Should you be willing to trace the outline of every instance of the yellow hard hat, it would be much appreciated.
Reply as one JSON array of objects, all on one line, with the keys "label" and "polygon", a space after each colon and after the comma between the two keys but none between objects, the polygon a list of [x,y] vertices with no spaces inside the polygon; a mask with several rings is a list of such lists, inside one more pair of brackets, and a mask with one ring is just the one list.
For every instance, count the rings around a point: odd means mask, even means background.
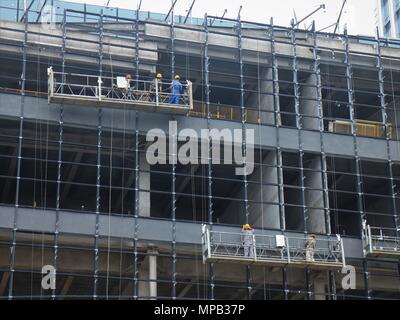
[{"label": "yellow hard hat", "polygon": [[156,77],[159,79],[162,79],[162,74],[160,73],[158,73]]},{"label": "yellow hard hat", "polygon": [[180,80],[180,76],[178,75],[176,75],[175,78],[175,80]]},{"label": "yellow hard hat", "polygon": [[249,224],[245,224],[244,226],[243,224],[243,229],[246,230],[251,230],[252,229],[250,225]]}]

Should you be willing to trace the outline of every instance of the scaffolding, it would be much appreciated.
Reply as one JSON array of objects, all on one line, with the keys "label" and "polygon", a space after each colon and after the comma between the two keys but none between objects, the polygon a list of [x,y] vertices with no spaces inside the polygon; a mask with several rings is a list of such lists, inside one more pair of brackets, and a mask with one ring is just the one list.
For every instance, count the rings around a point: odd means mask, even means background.
[{"label": "scaffolding", "polygon": [[288,266],[323,270],[342,269],[345,265],[345,258],[344,254],[343,241],[338,234],[335,239],[317,239],[315,248],[311,254],[307,248],[307,238],[298,237],[286,235],[270,235],[256,234],[251,236],[252,242],[246,245],[243,233],[217,231],[213,230],[207,225],[203,225],[202,230],[202,242],[203,262],[224,262],[239,263],[248,265],[279,266]]},{"label": "scaffolding", "polygon": [[397,258],[395,257],[400,257],[400,238],[395,236],[388,236],[387,233],[395,234],[397,231],[389,228],[384,228],[372,227],[369,225],[364,224],[363,241],[364,251],[367,256],[383,256]]},{"label": "scaffolding", "polygon": [[122,108],[129,107],[135,110],[152,112],[156,111],[159,112],[179,114],[188,114],[193,108],[193,100],[192,83],[188,81],[182,85],[183,93],[178,95],[178,99],[171,101],[172,94],[169,93],[159,92],[160,88],[170,89],[171,85],[170,83],[161,82],[156,79],[152,81],[136,80],[129,80],[124,77],[110,77],[68,73],[54,72],[52,68],[48,68],[48,103],[67,103],[73,105],[97,107]]},{"label": "scaffolding", "polygon": [[[16,116],[16,133],[0,146],[8,149],[1,163],[10,168],[4,184],[3,203],[15,205],[14,226],[10,244],[10,266],[3,275],[10,274],[9,299],[16,297],[23,277],[20,272],[21,220],[33,197],[36,210],[45,207],[56,212],[53,248],[53,265],[62,271],[65,266],[65,210],[95,215],[94,242],[83,252],[94,260],[86,274],[79,270],[73,283],[87,289],[86,297],[95,299],[112,297],[104,288],[105,274],[111,267],[104,265],[104,216],[113,214],[112,221],[118,223],[122,214],[127,221],[132,217],[131,228],[124,236],[130,241],[123,252],[113,242],[113,251],[129,258],[125,274],[109,271],[125,290],[109,289],[118,298],[143,298],[146,294],[142,287],[147,283],[143,249],[153,238],[142,237],[149,228],[142,216],[161,224],[166,220],[167,244],[158,256],[172,272],[163,275],[158,294],[160,298],[182,298],[193,287],[204,288],[204,293],[195,293],[196,298],[220,299],[222,290],[229,293],[236,278],[227,279],[221,276],[224,263],[244,271],[238,285],[249,299],[263,286],[264,294],[289,299],[301,289],[305,297],[313,298],[315,276],[326,277],[330,285],[321,293],[333,299],[344,294],[334,287],[340,281],[335,271],[345,265],[343,241],[335,237],[336,232],[346,236],[347,258],[364,273],[365,287],[353,295],[377,298],[372,258],[359,260],[355,247],[361,248],[361,217],[379,225],[395,225],[399,237],[399,217],[397,211],[399,166],[397,153],[398,126],[395,112],[398,96],[398,62],[387,40],[317,32],[314,25],[311,31],[299,30],[295,24],[289,28],[240,20],[206,16],[193,26],[178,23],[172,7],[170,21],[145,19],[140,11],[115,15],[77,10],[63,9],[59,27],[50,35],[30,22],[35,6],[30,4],[29,14],[21,15],[25,25],[5,24],[0,26],[4,48],[1,80],[8,83],[3,92],[23,95],[20,101],[21,113]],[[148,115],[138,111],[168,112],[156,119],[169,120],[169,114],[205,118],[199,119],[176,117],[197,128],[223,126],[259,129],[259,172],[248,178],[236,179],[213,164],[211,136],[208,142],[207,164],[185,170],[177,164],[167,168],[142,166],[143,135],[147,130]],[[45,118],[51,129],[47,146],[41,146],[40,131],[32,131],[31,96],[39,97],[47,97],[53,110]],[[166,88],[171,84],[150,81],[149,74],[161,71],[168,80],[178,73],[194,82],[186,85],[187,93],[180,95],[178,104],[171,106]],[[397,256],[398,238],[386,235],[384,229],[370,228],[370,236],[365,238],[373,257],[383,249]],[[260,233],[253,236],[252,255],[245,258],[241,232],[218,232],[220,223],[228,226],[252,220]],[[37,192],[32,196],[27,184],[39,181],[38,174],[27,176],[32,162],[57,167],[40,177],[40,183],[56,190],[39,203]],[[191,221],[189,228],[200,227],[196,222],[207,223],[203,232],[203,255],[196,251],[183,251],[182,243],[201,243],[198,234],[194,242],[183,242],[182,220]],[[319,233],[313,261],[308,261],[304,234]],[[52,299],[73,295],[68,275],[63,288],[52,291]],[[87,111],[91,124],[82,123],[77,109],[68,106],[93,107]],[[151,194],[149,216],[142,214],[143,193]],[[388,152],[368,153],[365,144],[381,147],[386,142]],[[79,195],[86,194],[95,204],[82,208]],[[261,270],[279,270],[273,280],[260,275]],[[293,266],[301,275],[304,283],[293,281]],[[43,73],[50,64],[61,73],[51,71],[48,80]],[[40,127],[42,116],[38,111],[33,128]],[[126,69],[131,71],[134,79],[129,81],[122,75]],[[233,214],[224,216],[233,205],[241,208]],[[347,149],[337,148],[333,139],[344,143]],[[206,263],[203,270],[196,269],[202,257]],[[245,159],[248,147],[244,138],[242,155]],[[135,112],[109,112],[109,108],[122,109]],[[12,178],[16,180],[15,193],[10,191]],[[329,159],[339,160],[337,167],[330,165]],[[389,168],[390,174],[380,170],[382,164]],[[109,136],[120,143],[112,146]],[[181,272],[188,261],[191,269]],[[341,80],[329,81],[337,73]],[[78,237],[71,246],[80,246]],[[37,97],[37,105],[47,103]],[[106,202],[111,196],[119,201]],[[274,293],[278,278],[281,285]],[[113,178],[109,185],[108,171]],[[2,122],[6,129],[8,118]],[[17,65],[22,65],[22,76]],[[158,93],[160,83],[164,89]]]}]

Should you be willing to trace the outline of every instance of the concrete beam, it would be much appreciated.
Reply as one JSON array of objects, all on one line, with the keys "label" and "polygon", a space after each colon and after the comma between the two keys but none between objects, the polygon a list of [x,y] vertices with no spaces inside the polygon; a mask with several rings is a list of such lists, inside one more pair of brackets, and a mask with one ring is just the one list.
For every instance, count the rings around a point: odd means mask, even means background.
[{"label": "concrete beam", "polygon": [[[28,45],[30,49],[39,47],[48,49],[45,52],[59,59],[63,35],[62,27],[59,23],[53,28],[42,28],[40,24],[28,24]],[[73,53],[82,54],[89,56],[98,51],[98,35],[92,34],[87,30],[71,29],[67,28],[66,50],[69,54]],[[123,61],[129,57],[133,61],[135,54],[135,43],[132,39],[128,39],[121,37],[105,35],[103,39],[103,53],[112,55],[115,60],[113,64],[114,67],[118,66],[118,57]],[[24,24],[8,21],[0,21],[0,41],[3,43],[15,44],[17,50],[24,40]],[[140,40],[139,59],[145,63],[156,63],[158,59],[157,47],[156,43]],[[91,59],[96,60],[98,55],[94,55]],[[81,55],[79,60],[83,59]]]},{"label": "concrete beam", "polygon": [[[48,105],[45,99],[26,97],[25,104],[30,107],[25,108],[24,115],[26,119],[35,119],[59,123],[59,109],[57,104]],[[97,128],[97,110],[93,108],[88,108],[64,105],[64,125],[70,124],[76,127],[86,128],[90,127]],[[333,156],[354,157],[355,153],[353,137],[341,135],[339,140],[337,134],[325,132],[323,138],[326,153]],[[361,158],[373,160],[387,160],[387,145],[385,140],[357,137],[358,151]],[[113,110],[103,109],[104,127],[113,127],[114,131],[136,131],[134,120],[126,126],[126,118],[135,119],[135,111]],[[138,130],[145,133],[155,128],[161,129],[168,133],[168,121],[172,121],[171,115],[166,114],[152,113],[150,118],[148,112],[139,112]],[[245,129],[254,129],[255,137],[255,145],[265,148],[273,148],[277,146],[276,128],[272,126],[263,126],[246,124]],[[0,117],[20,117],[20,95],[0,94]],[[282,149],[295,151],[299,150],[297,129],[279,128],[280,145]],[[303,150],[306,152],[321,152],[321,142],[319,132],[302,130]],[[190,128],[196,131],[199,137],[201,131],[204,127],[204,119],[199,118],[175,115],[179,130]],[[210,129],[242,129],[241,123],[221,120],[210,120]],[[400,161],[398,141],[390,141],[393,161]],[[114,118],[113,124],[110,122]]]},{"label": "concrete beam", "polygon": [[[19,208],[18,212],[17,227],[19,231],[35,232],[42,233],[55,233],[56,214],[55,210],[43,210],[24,208]],[[95,232],[96,216],[94,213],[80,213],[60,211],[59,214],[60,219],[59,232],[65,234],[88,236],[94,236]],[[139,227],[138,234],[139,239],[153,243],[170,244],[172,240],[172,222],[163,220],[139,218],[138,223]],[[104,237],[119,238],[134,240],[134,233],[135,219],[132,217],[119,217],[115,216],[101,215],[99,223],[100,236]],[[176,222],[176,240],[179,245],[184,246],[201,245],[201,224],[185,222]],[[360,239],[348,238],[344,238],[344,245],[346,258],[350,258],[359,259],[363,258],[363,247]],[[11,207],[0,207],[0,228],[11,230],[13,227],[15,208]],[[213,229],[217,231],[228,232],[237,232],[238,228],[233,226],[229,227],[214,225]],[[257,229],[256,234],[262,234],[275,236],[282,233],[279,231],[267,230],[261,230]],[[288,232],[287,234],[292,237],[303,237],[304,233],[298,233]]]}]

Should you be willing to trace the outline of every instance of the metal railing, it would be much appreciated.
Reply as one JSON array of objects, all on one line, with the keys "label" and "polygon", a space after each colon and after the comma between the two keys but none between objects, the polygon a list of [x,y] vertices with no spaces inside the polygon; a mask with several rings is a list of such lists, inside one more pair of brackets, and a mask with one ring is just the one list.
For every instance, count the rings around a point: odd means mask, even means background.
[{"label": "metal railing", "polygon": [[[280,235],[260,235],[254,234],[250,236],[240,232],[225,232],[212,230],[209,226],[203,224],[202,234],[203,262],[212,261],[233,261],[247,263],[294,265],[303,265],[325,267],[341,267],[345,266],[345,259],[343,247],[343,240],[338,236],[334,239],[317,239],[313,249],[307,248],[307,238],[296,237]],[[247,244],[245,240],[247,236]]]},{"label": "metal railing", "polygon": [[363,230],[363,234],[364,250],[367,255],[400,255],[400,237],[387,234],[392,234],[397,235],[398,230],[391,228],[384,228],[372,227],[364,223]]},{"label": "metal railing", "polygon": [[75,99],[83,104],[95,101],[97,105],[102,104],[106,105],[109,103],[146,107],[157,107],[179,109],[188,112],[193,109],[193,99],[192,84],[189,80],[182,84],[182,94],[171,94],[171,83],[160,82],[156,79],[152,81],[136,80],[127,79],[124,77],[103,77],[91,75],[55,72],[50,67],[48,70],[48,98],[50,103],[54,100],[65,99],[70,101]]}]

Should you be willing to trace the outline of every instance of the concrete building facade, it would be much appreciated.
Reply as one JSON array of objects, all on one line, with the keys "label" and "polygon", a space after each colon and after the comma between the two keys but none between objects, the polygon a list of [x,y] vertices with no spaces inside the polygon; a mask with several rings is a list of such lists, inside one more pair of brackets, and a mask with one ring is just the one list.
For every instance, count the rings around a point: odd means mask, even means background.
[{"label": "concrete building facade", "polygon": [[[399,255],[400,231],[399,211],[400,163],[399,141],[400,63],[398,43],[387,39],[336,35],[276,26],[271,21],[266,24],[209,16],[184,24],[184,17],[113,9],[56,1],[31,1],[25,13],[20,1],[1,2],[0,18],[0,299],[260,299],[275,300],[400,299]],[[254,130],[255,146],[240,140],[242,156],[254,148],[254,171],[248,176],[236,176],[234,164],[214,164],[210,151],[205,163],[186,165],[173,163],[150,165],[147,160],[147,133],[155,128],[169,132],[170,121],[176,121],[179,130],[190,129],[199,136],[202,129]],[[179,107],[161,106],[143,94],[157,72],[161,72],[168,83],[177,74],[191,82],[190,109],[185,111],[186,101]],[[241,229],[247,222],[254,227],[253,257],[245,257]],[[56,269],[56,287],[47,291],[41,286],[42,268],[48,264]],[[116,86],[115,78],[133,75],[132,97]],[[54,9],[54,23],[43,23],[42,16],[47,3]],[[354,277],[351,288],[342,286],[347,267],[354,267]],[[312,258],[306,257],[310,234],[317,238]],[[210,137],[204,143],[211,148]]]}]

